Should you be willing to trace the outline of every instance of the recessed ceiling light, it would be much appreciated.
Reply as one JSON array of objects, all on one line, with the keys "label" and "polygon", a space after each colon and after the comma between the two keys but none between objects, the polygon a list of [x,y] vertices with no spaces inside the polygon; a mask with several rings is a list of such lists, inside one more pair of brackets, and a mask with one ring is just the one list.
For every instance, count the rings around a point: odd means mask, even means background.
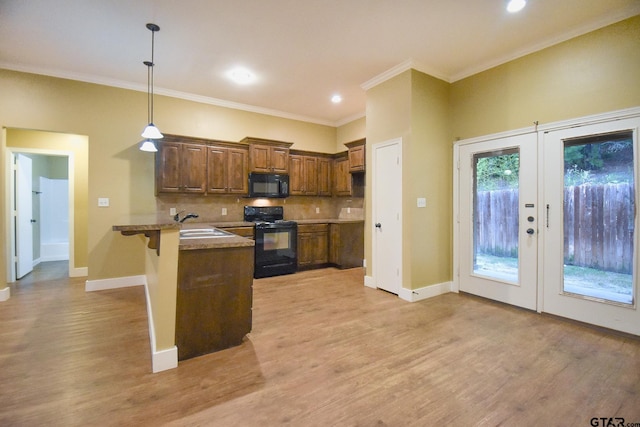
[{"label": "recessed ceiling light", "polygon": [[231,70],[226,75],[231,79],[237,84],[244,85],[252,83],[256,80],[256,76],[252,72],[245,68],[242,67],[238,67]]},{"label": "recessed ceiling light", "polygon": [[507,4],[507,11],[511,13],[515,13],[521,10],[525,7],[526,3],[526,0],[509,0]]},{"label": "recessed ceiling light", "polygon": [[342,97],[338,94],[334,94],[331,99],[332,102],[335,103],[340,103],[342,101]]}]

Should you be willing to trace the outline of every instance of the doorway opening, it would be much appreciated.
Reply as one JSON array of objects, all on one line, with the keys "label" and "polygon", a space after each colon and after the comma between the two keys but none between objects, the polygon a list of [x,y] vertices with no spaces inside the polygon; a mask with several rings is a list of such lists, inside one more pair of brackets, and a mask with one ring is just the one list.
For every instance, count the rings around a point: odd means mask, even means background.
[{"label": "doorway opening", "polygon": [[[73,209],[69,201],[73,199],[70,195],[72,189],[69,178],[69,167],[70,157],[68,153],[51,151],[45,153],[40,151],[28,150],[11,150],[10,154],[12,169],[10,183],[11,190],[10,217],[11,228],[10,235],[12,242],[10,254],[13,258],[9,262],[9,281],[19,281],[31,274],[34,268],[40,266],[39,270],[55,271],[60,272],[61,261],[69,266],[71,242],[70,215]],[[66,268],[66,274],[62,277],[69,277],[70,268]]]},{"label": "doorway opening", "polygon": [[[27,189],[32,192],[32,198],[23,198],[32,201],[36,197],[36,204],[41,206],[43,193],[38,195],[41,175],[51,181],[43,181],[44,186],[54,187],[50,194],[60,190],[66,186],[67,194],[64,201],[56,200],[53,203],[63,210],[66,204],[66,213],[54,218],[51,209],[47,208],[46,218],[34,216],[33,207],[21,209],[29,213],[26,217],[29,229],[41,226],[40,221],[51,221],[55,229],[45,236],[41,236],[48,244],[44,251],[36,255],[35,260],[40,259],[41,263],[65,263],[68,277],[87,277],[88,249],[87,234],[88,226],[88,136],[17,128],[3,128],[5,147],[5,228],[7,232],[5,244],[5,263],[7,283],[16,282],[16,237],[17,221],[23,217],[16,212],[16,193],[14,188],[16,175],[14,164],[17,156],[27,159],[39,169],[38,163],[46,161],[49,165],[43,168],[48,171],[37,176],[37,182],[29,185],[38,185]],[[8,286],[4,291],[5,299],[10,298]],[[27,176],[33,180],[33,172]],[[33,218],[36,222],[30,223]],[[42,257],[43,252],[46,258]],[[33,236],[31,240],[33,246]]]}]

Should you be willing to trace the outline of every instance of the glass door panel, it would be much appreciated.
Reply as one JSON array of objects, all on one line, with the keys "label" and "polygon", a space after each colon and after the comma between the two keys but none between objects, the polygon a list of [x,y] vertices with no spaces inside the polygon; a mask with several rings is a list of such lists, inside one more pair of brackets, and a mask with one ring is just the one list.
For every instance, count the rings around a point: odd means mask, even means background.
[{"label": "glass door panel", "polygon": [[519,165],[520,161],[519,148],[504,150],[500,150],[487,153],[477,153],[473,155],[474,175],[473,252],[473,272],[478,275],[518,283],[519,195]]},{"label": "glass door panel", "polygon": [[624,304],[633,304],[634,216],[635,207],[633,134],[630,130],[609,134],[564,140],[564,213],[563,217],[564,245],[563,290],[567,294]]}]

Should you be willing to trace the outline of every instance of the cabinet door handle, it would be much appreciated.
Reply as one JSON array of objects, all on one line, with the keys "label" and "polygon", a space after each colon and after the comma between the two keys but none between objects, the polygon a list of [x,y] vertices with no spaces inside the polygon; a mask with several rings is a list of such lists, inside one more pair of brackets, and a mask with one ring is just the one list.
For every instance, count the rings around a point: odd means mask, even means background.
[{"label": "cabinet door handle", "polygon": [[380,228],[381,230],[381,223],[376,223],[375,226],[376,228]]}]

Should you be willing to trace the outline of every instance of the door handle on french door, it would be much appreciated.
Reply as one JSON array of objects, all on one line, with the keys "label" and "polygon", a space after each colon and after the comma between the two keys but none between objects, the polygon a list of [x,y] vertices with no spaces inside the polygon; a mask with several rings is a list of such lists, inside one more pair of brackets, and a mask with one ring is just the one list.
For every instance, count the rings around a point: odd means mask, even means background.
[{"label": "door handle on french door", "polygon": [[376,223],[375,226],[377,228],[381,228],[381,223]]},{"label": "door handle on french door", "polygon": [[527,234],[532,235],[536,232],[535,231],[533,228],[529,228],[526,230]]},{"label": "door handle on french door", "polygon": [[550,205],[548,204],[546,204],[546,228],[549,228],[549,217]]}]

